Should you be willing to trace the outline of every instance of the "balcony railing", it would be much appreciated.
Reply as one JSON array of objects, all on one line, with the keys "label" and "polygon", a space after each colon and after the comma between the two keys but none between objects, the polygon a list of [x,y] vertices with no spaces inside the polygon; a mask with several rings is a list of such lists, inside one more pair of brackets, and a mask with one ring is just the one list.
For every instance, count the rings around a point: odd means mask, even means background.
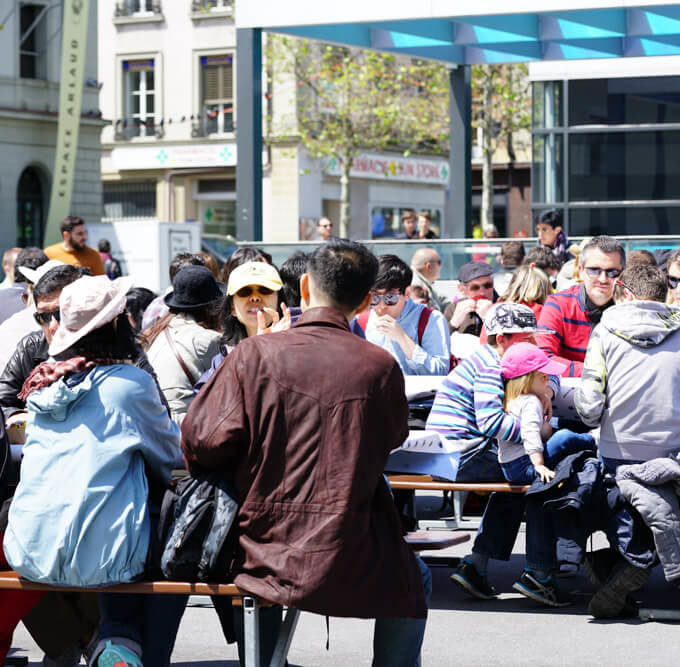
[{"label": "balcony railing", "polygon": [[219,112],[204,112],[192,122],[192,137],[206,137],[212,134],[234,133],[233,114],[232,112],[221,113],[221,126],[220,123],[220,116]]},{"label": "balcony railing", "polygon": [[117,141],[124,141],[139,137],[154,138],[159,139],[164,137],[164,128],[162,124],[158,124],[148,121],[144,123],[137,120],[118,120],[114,125],[114,139]]}]

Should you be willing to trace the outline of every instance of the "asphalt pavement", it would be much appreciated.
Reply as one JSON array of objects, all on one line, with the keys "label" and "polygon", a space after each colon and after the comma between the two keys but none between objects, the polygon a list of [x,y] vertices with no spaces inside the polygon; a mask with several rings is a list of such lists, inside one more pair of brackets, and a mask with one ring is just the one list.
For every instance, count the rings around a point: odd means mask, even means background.
[{"label": "asphalt pavement", "polygon": [[[512,586],[524,567],[524,535],[521,531],[510,562],[490,561],[489,578],[500,593],[499,598],[491,601],[471,600],[448,580],[452,569],[433,565],[433,596],[423,649],[423,666],[500,666],[529,665],[613,667],[667,665],[674,664],[680,654],[680,625],[676,623],[643,622],[637,619],[598,621],[587,615],[587,606],[594,589],[582,569],[559,582],[571,594],[575,604],[558,610],[546,609],[513,591]],[[330,618],[329,651],[326,647],[326,625],[324,617],[303,612],[289,654],[290,665],[310,667],[320,665],[343,667],[370,665],[373,621]],[[171,664],[186,667],[231,667],[238,664],[236,648],[225,644],[217,617],[207,598],[193,598],[183,617]],[[680,610],[680,591],[665,582],[661,569],[657,567],[649,581],[636,597],[647,607]],[[14,655],[27,655],[32,666],[40,664],[41,652],[21,625],[13,640]],[[419,496],[419,509],[423,516],[434,516],[441,496],[424,494]],[[436,553],[444,556],[462,556],[470,549],[471,542]],[[602,536],[595,536],[594,548],[606,545]]]}]

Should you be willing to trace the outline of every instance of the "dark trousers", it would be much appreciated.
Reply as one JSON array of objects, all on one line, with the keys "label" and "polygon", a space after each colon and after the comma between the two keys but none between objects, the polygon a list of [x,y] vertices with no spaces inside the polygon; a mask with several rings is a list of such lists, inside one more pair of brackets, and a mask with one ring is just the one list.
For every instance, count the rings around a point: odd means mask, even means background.
[{"label": "dark trousers", "polygon": [[[497,560],[509,560],[524,513],[525,501],[523,494],[492,493],[485,509],[474,543],[472,551]],[[505,478],[498,462],[498,450],[494,440],[489,440],[476,449],[462,454],[456,479],[457,482],[506,482]]]}]

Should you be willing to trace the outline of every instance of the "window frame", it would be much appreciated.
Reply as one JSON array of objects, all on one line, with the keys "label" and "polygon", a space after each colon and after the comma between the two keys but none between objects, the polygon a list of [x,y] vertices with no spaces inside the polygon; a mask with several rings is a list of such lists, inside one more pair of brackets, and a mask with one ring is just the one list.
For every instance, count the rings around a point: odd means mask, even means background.
[{"label": "window frame", "polygon": [[126,61],[153,60],[154,84],[154,111],[152,115],[154,120],[154,126],[153,131],[149,132],[149,128],[145,128],[145,134],[117,140],[126,142],[133,141],[152,141],[158,137],[159,119],[164,119],[164,112],[163,103],[164,99],[163,90],[164,79],[163,72],[163,61],[161,52],[136,52],[116,54],[116,98],[115,121],[129,121],[133,114],[127,115],[127,100],[128,92],[124,66]]},{"label": "window frame", "polygon": [[226,48],[218,48],[194,50],[193,57],[194,61],[193,94],[194,102],[193,106],[196,116],[201,115],[201,119],[198,120],[198,129],[193,135],[206,138],[213,137],[235,137],[235,129],[224,131],[224,121],[223,104],[219,105],[218,130],[214,132],[207,132],[204,116],[205,108],[203,90],[204,65],[202,63],[202,58],[209,57],[231,57],[232,77],[232,128],[237,127],[237,90],[236,81],[237,73],[236,50],[234,46]]}]

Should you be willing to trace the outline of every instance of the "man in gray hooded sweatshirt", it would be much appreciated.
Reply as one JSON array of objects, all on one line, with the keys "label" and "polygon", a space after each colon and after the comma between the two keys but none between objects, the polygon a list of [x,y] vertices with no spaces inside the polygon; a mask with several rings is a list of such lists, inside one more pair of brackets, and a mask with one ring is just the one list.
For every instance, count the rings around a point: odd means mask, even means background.
[{"label": "man in gray hooded sweatshirt", "polygon": [[680,402],[675,399],[680,384],[680,334],[680,308],[665,305],[667,289],[665,276],[655,267],[636,265],[626,269],[619,279],[617,304],[604,312],[600,324],[593,328],[587,350],[581,384],[575,395],[575,405],[583,421],[590,426],[600,426],[599,451],[607,467],[615,469],[618,465],[635,463],[666,456],[680,445]]},{"label": "man in gray hooded sweatshirt", "polygon": [[[618,282],[616,304],[605,311],[600,322],[592,331],[585,358],[581,384],[575,393],[575,405],[582,420],[589,426],[600,426],[599,452],[607,472],[614,472],[621,465],[638,463],[665,456],[680,446],[680,402],[675,399],[680,382],[680,333],[680,308],[665,305],[667,288],[665,275],[656,267],[635,265],[625,269]],[[619,564],[609,575],[604,585],[594,596],[589,606],[590,613],[598,617],[613,617],[624,607],[627,594],[642,587],[650,571],[627,564]]]}]

